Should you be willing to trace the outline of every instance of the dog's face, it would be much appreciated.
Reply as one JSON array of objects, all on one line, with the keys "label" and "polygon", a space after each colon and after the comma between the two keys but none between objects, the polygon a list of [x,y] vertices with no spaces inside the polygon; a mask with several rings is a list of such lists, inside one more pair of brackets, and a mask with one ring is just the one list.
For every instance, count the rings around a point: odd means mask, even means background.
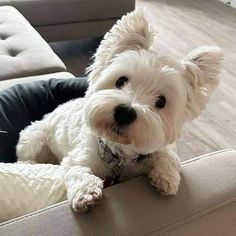
[{"label": "dog's face", "polygon": [[[143,16],[140,12],[134,12],[124,17],[112,29],[105,37],[99,48],[95,57],[95,61],[91,68],[90,79],[90,86],[87,95],[87,104],[85,107],[85,119],[88,125],[94,134],[120,144],[129,145],[133,151],[143,154],[154,152],[166,145],[174,142],[179,135],[182,127],[185,122],[194,118],[198,115],[205,106],[208,96],[217,83],[216,74],[218,73],[221,56],[218,48],[214,47],[203,47],[194,51],[181,61],[178,61],[170,57],[161,57],[149,49],[151,34],[148,30],[147,24]],[[128,25],[130,26],[129,30],[125,29],[125,33],[121,30]],[[138,17],[140,25],[134,25]],[[140,23],[140,18],[143,23]]]},{"label": "dog's face", "polygon": [[86,108],[87,119],[90,127],[97,135],[122,144],[131,145],[138,153],[150,153],[165,145],[174,141],[183,123],[183,114],[186,106],[187,94],[185,84],[182,80],[181,76],[181,72],[178,67],[182,65],[175,64],[176,68],[173,67],[173,61],[169,58],[162,58],[157,56],[156,53],[143,50],[141,51],[127,51],[118,55],[113,61],[101,74],[100,78],[93,85],[93,93],[89,96]]}]

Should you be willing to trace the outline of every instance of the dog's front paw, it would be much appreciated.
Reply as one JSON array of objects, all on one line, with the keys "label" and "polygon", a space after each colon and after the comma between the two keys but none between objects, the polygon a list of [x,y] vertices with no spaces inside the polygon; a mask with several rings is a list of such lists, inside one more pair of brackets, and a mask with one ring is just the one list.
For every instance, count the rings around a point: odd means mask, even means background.
[{"label": "dog's front paw", "polygon": [[88,210],[94,207],[102,197],[103,182],[101,179],[97,178],[96,181],[96,183],[92,184],[91,183],[85,184],[88,186],[81,186],[74,198],[72,199],[71,204],[74,211],[79,212],[83,212]]},{"label": "dog's front paw", "polygon": [[155,171],[155,169],[152,169],[149,173],[150,182],[152,186],[156,188],[161,194],[166,195],[174,195],[177,193],[180,182],[180,175],[178,171],[173,172],[171,173],[161,174]]}]

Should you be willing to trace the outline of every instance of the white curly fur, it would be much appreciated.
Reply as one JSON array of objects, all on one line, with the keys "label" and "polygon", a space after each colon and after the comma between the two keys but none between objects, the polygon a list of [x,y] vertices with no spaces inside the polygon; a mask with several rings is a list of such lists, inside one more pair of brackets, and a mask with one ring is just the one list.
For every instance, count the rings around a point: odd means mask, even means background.
[{"label": "white curly fur", "polygon": [[[158,56],[156,52],[150,50],[154,35],[151,31],[142,11],[137,10],[123,17],[105,36],[94,57],[94,62],[89,69],[89,88],[85,97],[65,103],[39,121],[35,122],[20,133],[20,138],[17,147],[17,154],[20,161],[32,160],[36,162],[46,162],[51,157],[69,169],[65,178],[69,201],[75,211],[83,211],[95,205],[102,195],[103,181],[111,172],[110,166],[99,157],[98,140],[100,136],[114,153],[122,154],[125,160],[122,164],[124,169],[122,180],[145,173],[149,176],[152,184],[164,194],[176,194],[180,181],[180,165],[178,157],[170,145],[176,141],[185,122],[196,118],[205,107],[213,90],[218,83],[217,75],[220,70],[222,55],[218,47],[208,46],[197,48],[180,61],[168,56]],[[130,105],[136,111],[137,119],[126,127],[119,127],[114,119],[114,108],[121,104]],[[138,153],[143,154],[153,153],[150,159],[139,162],[132,162]],[[167,105],[161,109],[154,106],[159,96],[165,96]],[[128,77],[128,82],[120,89],[115,86],[117,80],[123,76]]]}]

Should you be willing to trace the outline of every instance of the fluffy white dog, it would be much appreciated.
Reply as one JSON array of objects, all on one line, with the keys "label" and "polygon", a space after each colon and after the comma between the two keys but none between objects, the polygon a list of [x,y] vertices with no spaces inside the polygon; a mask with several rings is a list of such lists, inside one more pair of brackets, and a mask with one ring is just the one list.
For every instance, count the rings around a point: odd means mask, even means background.
[{"label": "fluffy white dog", "polygon": [[51,162],[56,160],[68,170],[65,180],[69,201],[75,211],[83,211],[93,207],[102,196],[103,183],[105,179],[113,183],[146,173],[151,180],[151,184],[164,194],[169,195],[176,194],[180,181],[180,163],[177,155],[171,146],[177,139],[185,122],[195,119],[205,107],[213,90],[218,84],[217,76],[220,70],[222,55],[218,47],[208,46],[197,48],[180,61],[168,56],[160,56],[150,49],[153,39],[153,35],[141,9],[122,17],[105,36],[94,57],[94,62],[89,69],[89,88],[85,97],[70,101],[60,106],[41,120],[35,122],[20,133],[20,138],[17,147],[17,154],[20,161]]}]

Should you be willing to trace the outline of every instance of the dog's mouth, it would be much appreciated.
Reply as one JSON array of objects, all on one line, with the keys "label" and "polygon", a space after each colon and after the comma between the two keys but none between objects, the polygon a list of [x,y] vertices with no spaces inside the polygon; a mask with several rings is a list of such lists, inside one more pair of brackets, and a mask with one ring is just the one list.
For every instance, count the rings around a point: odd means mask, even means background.
[{"label": "dog's mouth", "polygon": [[111,131],[118,135],[119,136],[123,136],[125,134],[126,128],[118,125],[114,123],[111,127]]},{"label": "dog's mouth", "polygon": [[106,127],[106,128],[102,130],[106,132],[100,132],[100,136],[105,138],[113,142],[114,142],[126,145],[130,144],[130,140],[128,136],[127,128],[123,127],[120,126],[114,123]]}]

